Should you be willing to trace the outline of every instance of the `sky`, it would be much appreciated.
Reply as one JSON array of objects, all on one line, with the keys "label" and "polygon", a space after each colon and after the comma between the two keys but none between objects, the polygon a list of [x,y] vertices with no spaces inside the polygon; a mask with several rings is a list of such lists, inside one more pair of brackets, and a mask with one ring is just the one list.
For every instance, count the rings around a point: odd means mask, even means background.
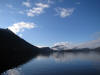
[{"label": "sky", "polygon": [[56,43],[61,42],[69,42],[74,44],[77,43],[87,42],[91,40],[96,40],[95,36],[96,37],[100,37],[100,0],[0,0],[0,28],[8,28],[16,34],[30,43],[37,46],[51,46]]}]

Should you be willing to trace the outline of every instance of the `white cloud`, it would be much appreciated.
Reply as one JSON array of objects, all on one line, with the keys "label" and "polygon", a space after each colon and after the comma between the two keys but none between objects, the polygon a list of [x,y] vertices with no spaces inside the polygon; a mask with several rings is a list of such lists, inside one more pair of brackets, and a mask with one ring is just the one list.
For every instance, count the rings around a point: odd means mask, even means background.
[{"label": "white cloud", "polygon": [[16,34],[20,32],[23,32],[25,28],[26,29],[31,29],[35,27],[35,24],[33,23],[21,22],[20,22],[13,24],[13,25],[8,27],[8,29],[9,29]]},{"label": "white cloud", "polygon": [[47,3],[52,4],[54,3],[54,0],[47,0]]},{"label": "white cloud", "polygon": [[58,42],[54,44],[54,46],[65,45],[65,46],[70,44],[67,42]]},{"label": "white cloud", "polygon": [[45,7],[46,8],[49,8],[49,4],[37,3],[34,5],[37,7],[33,7],[33,8],[28,10],[27,15],[27,16],[31,16],[32,17],[38,15],[39,15],[44,12]]},{"label": "white cloud", "polygon": [[46,0],[49,4],[53,4],[57,2],[63,2],[65,0]]},{"label": "white cloud", "polygon": [[65,18],[71,15],[72,15],[73,11],[74,13],[74,8],[56,8],[56,10],[57,14],[55,14],[61,17],[61,18]]},{"label": "white cloud", "polygon": [[95,39],[99,39],[100,37],[100,32],[96,32],[91,36]]},{"label": "white cloud", "polygon": [[21,14],[24,14],[24,11],[20,11],[17,13]]},{"label": "white cloud", "polygon": [[6,4],[7,7],[13,9],[13,5],[9,4]]},{"label": "white cloud", "polygon": [[37,47],[41,48],[48,47],[46,46],[40,45],[36,45]]},{"label": "white cloud", "polygon": [[19,34],[20,37],[24,36],[22,35],[24,34]]},{"label": "white cloud", "polygon": [[31,5],[29,1],[25,1],[27,2],[22,2],[22,6],[23,5],[27,7],[31,7]]}]

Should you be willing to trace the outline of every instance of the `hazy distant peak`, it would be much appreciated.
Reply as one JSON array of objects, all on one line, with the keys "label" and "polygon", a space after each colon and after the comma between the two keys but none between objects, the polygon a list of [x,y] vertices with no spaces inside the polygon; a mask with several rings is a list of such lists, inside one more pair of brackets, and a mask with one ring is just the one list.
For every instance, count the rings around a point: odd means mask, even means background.
[{"label": "hazy distant peak", "polygon": [[63,42],[55,44],[54,45],[52,48],[52,49],[57,50],[64,50],[73,49],[77,49],[88,48],[92,49],[100,47],[100,37],[99,39],[93,40],[86,42],[78,44],[74,45],[76,44],[71,44],[67,42],[68,43],[64,42]]}]

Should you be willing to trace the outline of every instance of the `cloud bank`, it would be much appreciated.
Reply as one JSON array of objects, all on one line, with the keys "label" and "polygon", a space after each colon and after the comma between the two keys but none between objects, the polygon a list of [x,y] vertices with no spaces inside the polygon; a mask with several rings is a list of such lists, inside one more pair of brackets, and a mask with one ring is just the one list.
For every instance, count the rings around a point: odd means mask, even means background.
[{"label": "cloud bank", "polygon": [[67,42],[61,42],[54,44],[54,47],[53,45],[52,49],[57,50],[62,50],[75,49],[87,48],[92,49],[99,47],[100,47],[100,37],[99,39],[93,40],[86,42],[78,44],[74,44]]},{"label": "cloud bank", "polygon": [[91,48],[91,49],[95,48],[100,47],[100,38],[98,39],[89,41],[89,42],[82,43],[77,46],[79,48]]},{"label": "cloud bank", "polygon": [[13,25],[8,27],[8,29],[9,29],[16,34],[20,32],[23,32],[25,28],[26,29],[30,29],[35,28],[35,24],[33,23],[23,22],[19,22],[14,24]]}]

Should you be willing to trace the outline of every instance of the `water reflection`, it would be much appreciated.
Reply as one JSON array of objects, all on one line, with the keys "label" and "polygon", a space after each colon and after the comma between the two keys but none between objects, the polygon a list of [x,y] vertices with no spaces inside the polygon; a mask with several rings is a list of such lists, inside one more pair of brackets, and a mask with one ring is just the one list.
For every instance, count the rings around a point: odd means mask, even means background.
[{"label": "water reflection", "polygon": [[18,69],[14,68],[16,69],[11,69],[6,72],[3,72],[5,73],[1,75],[22,75],[21,69]]},{"label": "water reflection", "polygon": [[1,56],[0,59],[0,74],[6,71],[7,70],[12,69],[26,63],[30,61],[30,60],[35,58],[38,54],[37,53],[35,54],[29,54],[31,55],[23,53],[22,55],[22,52],[19,52],[19,54],[17,53],[11,55],[10,53],[5,53],[5,55],[0,55]]},{"label": "water reflection", "polygon": [[42,54],[37,56],[37,60],[38,59],[48,58],[53,57],[51,58],[58,62],[68,62],[66,61],[70,62],[68,61],[73,61],[77,59],[81,61],[85,61],[88,60],[86,61],[90,60],[88,61],[100,62],[100,52],[95,52],[91,51],[91,52],[84,53],[84,52],[75,53],[71,52],[54,52],[49,55],[50,56],[46,55],[42,55]]},{"label": "water reflection", "polygon": [[72,61],[73,61],[77,59],[77,60],[84,61],[82,60],[87,61],[90,60],[88,61],[92,61],[96,62],[94,61],[98,62],[96,61],[100,62],[99,59],[100,61],[100,54],[92,52],[88,53],[77,53],[79,54],[73,53],[53,53],[52,56],[55,60],[59,62],[64,61],[69,61],[67,62]]},{"label": "water reflection", "polygon": [[[29,62],[15,69],[8,70],[8,71],[2,74],[3,75],[56,75],[54,74],[59,75],[100,75],[100,53],[98,52],[85,52],[87,53],[81,52],[77,53],[69,52],[54,52],[48,55],[44,54],[42,54],[38,55],[34,60],[32,60]],[[18,69],[21,68],[20,70]]]}]

